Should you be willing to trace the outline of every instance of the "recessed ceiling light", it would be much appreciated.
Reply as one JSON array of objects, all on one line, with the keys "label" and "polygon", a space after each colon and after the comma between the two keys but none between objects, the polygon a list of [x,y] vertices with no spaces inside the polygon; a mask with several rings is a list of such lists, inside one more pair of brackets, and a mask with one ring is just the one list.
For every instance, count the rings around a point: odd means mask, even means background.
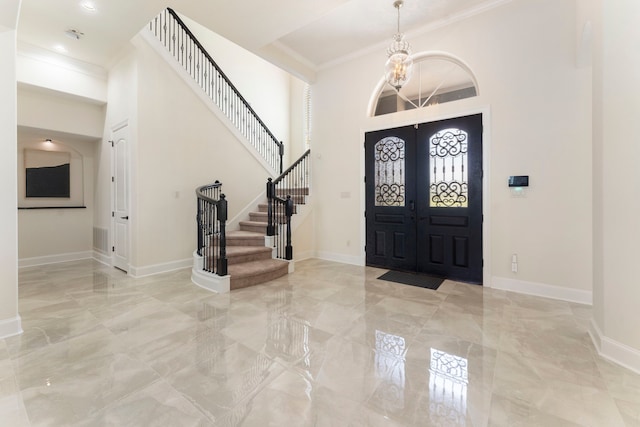
[{"label": "recessed ceiling light", "polygon": [[81,6],[86,10],[91,12],[95,12],[97,10],[94,4],[90,2],[86,1],[85,1],[81,3]]},{"label": "recessed ceiling light", "polygon": [[67,53],[67,49],[62,45],[55,45],[54,48],[57,51],[61,53]]}]

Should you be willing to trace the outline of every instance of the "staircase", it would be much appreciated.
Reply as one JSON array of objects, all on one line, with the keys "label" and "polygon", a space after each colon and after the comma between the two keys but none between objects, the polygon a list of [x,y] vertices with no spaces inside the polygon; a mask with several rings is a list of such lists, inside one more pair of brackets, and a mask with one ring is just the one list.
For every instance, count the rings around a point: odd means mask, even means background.
[{"label": "staircase", "polygon": [[288,274],[289,270],[289,261],[273,258],[273,248],[265,246],[265,238],[267,230],[267,204],[260,204],[258,212],[250,212],[248,221],[240,221],[240,230],[227,233],[227,256],[229,260],[229,272],[231,279],[230,286],[232,290],[251,286],[269,281]]},{"label": "staircase", "polygon": [[233,127],[241,134],[240,142],[250,145],[255,156],[259,159],[270,177],[281,174],[275,178],[267,178],[267,203],[260,205],[257,212],[250,212],[248,220],[239,222],[240,229],[226,232],[228,203],[219,181],[196,189],[198,207],[196,218],[198,233],[197,249],[194,253],[194,266],[192,272],[192,281],[202,287],[219,292],[226,292],[266,282],[287,274],[292,268],[293,255],[291,217],[296,211],[296,204],[304,204],[309,193],[309,149],[283,173],[284,144],[276,138],[176,13],[168,7],[149,23],[150,34],[164,47],[171,57],[178,62],[185,73],[183,77],[195,83],[227,119],[228,125]]},{"label": "staircase", "polygon": [[[274,248],[265,246],[265,240],[268,223],[268,206],[266,203],[258,205],[258,211],[249,212],[249,220],[240,222],[240,230],[226,232],[226,254],[228,262],[228,273],[230,277],[230,289],[233,290],[260,284],[283,276],[289,273],[289,262],[281,259],[273,258]],[[305,204],[309,189],[298,190],[299,195],[295,196],[294,212],[298,210],[297,204]],[[285,219],[281,215],[275,222],[283,223]],[[279,190],[279,192],[286,192],[286,190]]]}]

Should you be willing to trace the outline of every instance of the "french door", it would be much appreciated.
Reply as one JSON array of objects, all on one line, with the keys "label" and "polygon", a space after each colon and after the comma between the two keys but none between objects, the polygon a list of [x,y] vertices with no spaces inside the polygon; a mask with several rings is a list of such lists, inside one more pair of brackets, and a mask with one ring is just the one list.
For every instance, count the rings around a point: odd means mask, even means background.
[{"label": "french door", "polygon": [[366,221],[366,264],[372,266],[425,273],[475,283],[482,283],[482,114],[366,133],[365,138]]}]

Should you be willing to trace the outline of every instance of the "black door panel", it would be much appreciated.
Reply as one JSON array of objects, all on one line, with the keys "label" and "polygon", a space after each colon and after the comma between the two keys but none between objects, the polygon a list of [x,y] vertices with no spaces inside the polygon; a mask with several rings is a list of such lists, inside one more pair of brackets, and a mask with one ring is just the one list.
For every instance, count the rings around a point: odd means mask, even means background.
[{"label": "black door panel", "polygon": [[[367,133],[365,143],[366,198],[367,214],[367,236],[366,259],[367,265],[421,272],[476,283],[482,283],[482,114],[411,126]],[[391,167],[389,161],[398,161],[400,140],[404,148],[402,169],[397,162]],[[400,173],[404,179],[402,187],[396,182]]]}]

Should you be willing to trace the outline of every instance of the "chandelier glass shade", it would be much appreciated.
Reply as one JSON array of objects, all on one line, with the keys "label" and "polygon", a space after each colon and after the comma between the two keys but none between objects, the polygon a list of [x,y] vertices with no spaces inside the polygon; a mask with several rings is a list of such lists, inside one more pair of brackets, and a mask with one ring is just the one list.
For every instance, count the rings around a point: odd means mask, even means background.
[{"label": "chandelier glass shade", "polygon": [[388,59],[385,65],[385,80],[398,91],[410,79],[413,68],[413,62],[411,58],[411,52],[409,43],[404,38],[404,34],[400,32],[400,8],[403,4],[403,0],[396,0],[393,5],[398,11],[398,16],[397,33],[393,36],[393,40],[387,51]]}]

